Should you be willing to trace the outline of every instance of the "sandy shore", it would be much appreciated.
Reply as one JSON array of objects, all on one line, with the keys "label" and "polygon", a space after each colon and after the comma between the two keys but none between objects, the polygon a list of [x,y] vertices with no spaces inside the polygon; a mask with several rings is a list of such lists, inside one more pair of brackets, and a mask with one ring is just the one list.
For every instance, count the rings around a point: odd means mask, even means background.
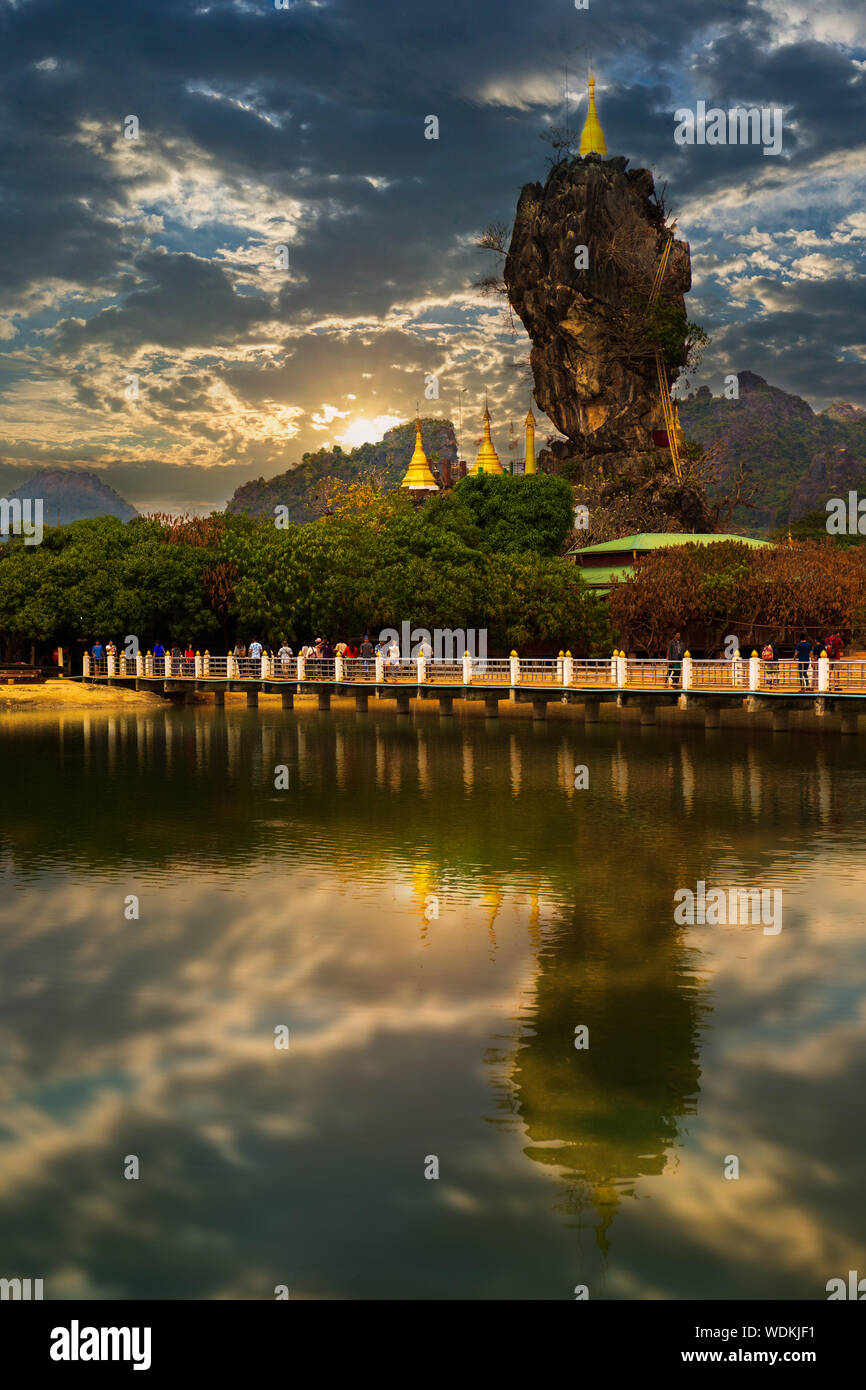
[{"label": "sandy shore", "polygon": [[90,712],[125,710],[131,712],[157,707],[165,703],[158,695],[116,687],[99,687],[68,679],[59,678],[36,684],[0,684],[0,712],[15,711],[31,711],[36,712],[80,710]]}]

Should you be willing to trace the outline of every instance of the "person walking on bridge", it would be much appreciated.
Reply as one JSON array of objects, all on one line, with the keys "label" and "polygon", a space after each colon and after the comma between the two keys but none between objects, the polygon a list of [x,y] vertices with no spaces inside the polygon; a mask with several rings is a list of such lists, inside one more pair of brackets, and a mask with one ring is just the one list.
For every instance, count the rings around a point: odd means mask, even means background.
[{"label": "person walking on bridge", "polygon": [[681,632],[677,630],[669,642],[667,648],[667,658],[668,664],[665,681],[666,685],[672,684],[674,688],[678,688],[680,684],[682,662],[686,648],[681,636]]},{"label": "person walking on bridge", "polygon": [[795,647],[795,652],[797,659],[799,680],[801,691],[809,688],[810,672],[809,668],[813,647],[811,641],[803,634]]},{"label": "person walking on bridge", "polygon": [[250,669],[250,673],[254,678],[259,678],[261,674],[261,660],[263,653],[263,648],[258,639],[254,639],[249,646]]}]

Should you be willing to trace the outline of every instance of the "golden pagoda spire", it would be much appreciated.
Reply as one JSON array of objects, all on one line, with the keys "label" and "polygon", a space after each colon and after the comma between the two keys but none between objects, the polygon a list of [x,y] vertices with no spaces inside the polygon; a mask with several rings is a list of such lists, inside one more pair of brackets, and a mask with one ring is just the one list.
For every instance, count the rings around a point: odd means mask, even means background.
[{"label": "golden pagoda spire", "polygon": [[588,112],[581,136],[579,152],[582,157],[594,152],[600,155],[607,155],[607,149],[604,135],[595,105],[595,82],[594,75],[590,71]]},{"label": "golden pagoda spire", "polygon": [[416,421],[416,438],[414,451],[406,473],[402,481],[401,486],[415,492],[426,491],[438,491],[438,484],[430,469],[428,461],[423,447],[422,440],[420,417]]},{"label": "golden pagoda spire", "polygon": [[536,475],[535,440],[535,418],[531,406],[525,420],[525,438],[526,436],[524,475]]},{"label": "golden pagoda spire", "polygon": [[485,404],[483,435],[483,439],[474,465],[471,471],[475,474],[482,472],[490,474],[503,474],[503,468],[494,447],[491,436],[489,410]]}]

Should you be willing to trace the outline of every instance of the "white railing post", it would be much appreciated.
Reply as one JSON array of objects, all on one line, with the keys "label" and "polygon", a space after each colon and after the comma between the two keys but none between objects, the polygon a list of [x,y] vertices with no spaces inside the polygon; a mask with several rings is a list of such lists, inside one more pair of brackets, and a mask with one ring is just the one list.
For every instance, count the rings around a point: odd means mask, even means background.
[{"label": "white railing post", "polygon": [[375,679],[377,684],[380,684],[384,682],[384,659],[381,653],[377,651],[375,658]]},{"label": "white railing post", "polygon": [[753,650],[749,662],[749,687],[750,691],[756,691],[760,689],[761,668],[760,663],[760,658],[757,652]]},{"label": "white railing post", "polygon": [[735,653],[732,662],[732,684],[736,686],[742,685],[743,677],[743,663],[739,648]]},{"label": "white railing post", "polygon": [[562,683],[566,686],[573,684],[574,663],[570,652],[566,652],[562,665]]},{"label": "white railing post", "polygon": [[207,648],[202,659],[202,669],[204,677],[208,677],[210,674],[210,654]]},{"label": "white railing post", "polygon": [[556,664],[556,684],[562,685],[563,681],[563,668],[564,654],[561,650],[558,654]]},{"label": "white railing post", "polygon": [[153,676],[153,656],[151,651],[147,651],[145,658],[145,675],[149,677]]},{"label": "white railing post", "polygon": [[627,683],[627,659],[624,652],[620,652],[617,656],[616,661],[616,683],[619,688],[624,688]]},{"label": "white railing post", "polygon": [[611,684],[616,684],[618,679],[618,658],[619,654],[617,650],[615,649],[612,655],[611,661],[610,676]]},{"label": "white railing post", "polygon": [[297,658],[297,679],[301,681],[306,679],[306,659],[303,655],[299,654]]},{"label": "white railing post", "polygon": [[427,663],[426,656],[419,654],[417,658],[417,680],[419,684],[425,683],[427,678]]},{"label": "white railing post", "polygon": [[231,680],[234,676],[235,659],[232,652],[228,652],[226,660],[226,665],[227,679]]},{"label": "white railing post", "polygon": [[114,651],[109,650],[107,653],[107,675],[113,678],[116,674],[116,655]]},{"label": "white railing post", "polygon": [[462,665],[463,667],[463,681],[464,685],[470,685],[472,676],[472,661],[468,651],[464,652]]},{"label": "white railing post", "polygon": [[819,692],[827,692],[830,688],[830,661],[825,650],[821,652],[818,664],[818,688]]},{"label": "white railing post", "polygon": [[194,674],[196,679],[201,679],[203,672],[203,666],[201,652],[196,651],[194,659]]},{"label": "white railing post", "polygon": [[520,680],[520,662],[519,657],[516,651],[512,650],[510,657],[510,682],[512,687],[517,686]]},{"label": "white railing post", "polygon": [[261,661],[261,679],[264,680],[270,679],[272,674],[272,661],[270,653],[263,650]]},{"label": "white railing post", "polygon": [[687,650],[683,655],[681,678],[681,687],[684,692],[692,687],[692,658]]},{"label": "white railing post", "polygon": [[144,656],[139,649],[136,653],[135,658],[135,666],[136,676],[140,677],[144,675]]},{"label": "white railing post", "polygon": [[88,678],[91,674],[91,656],[89,652],[85,651],[83,655],[83,675]]},{"label": "white railing post", "polygon": [[342,655],[335,655],[334,661],[335,675],[335,682],[343,682],[345,678],[344,671],[344,659]]}]

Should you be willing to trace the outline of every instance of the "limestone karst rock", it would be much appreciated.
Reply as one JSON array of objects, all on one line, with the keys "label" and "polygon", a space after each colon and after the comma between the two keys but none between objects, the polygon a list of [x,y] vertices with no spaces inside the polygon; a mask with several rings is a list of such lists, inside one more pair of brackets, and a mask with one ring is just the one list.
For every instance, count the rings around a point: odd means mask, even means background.
[{"label": "limestone karst rock", "polygon": [[[595,154],[562,162],[551,169],[545,184],[527,184],[521,192],[504,273],[509,299],[530,337],[536,400],[568,441],[559,448],[563,456],[590,458],[616,467],[616,459],[653,450],[652,432],[663,427],[653,343],[646,327],[646,307],[657,266],[667,239],[664,210],[657,199],[650,170],[628,169],[625,157],[603,159]],[[691,286],[690,252],[686,241],[674,241],[661,292],[668,325],[682,315],[681,343],[667,344],[672,380],[685,358],[685,293]],[[575,251],[582,245],[588,249],[587,269],[575,267]]]}]

